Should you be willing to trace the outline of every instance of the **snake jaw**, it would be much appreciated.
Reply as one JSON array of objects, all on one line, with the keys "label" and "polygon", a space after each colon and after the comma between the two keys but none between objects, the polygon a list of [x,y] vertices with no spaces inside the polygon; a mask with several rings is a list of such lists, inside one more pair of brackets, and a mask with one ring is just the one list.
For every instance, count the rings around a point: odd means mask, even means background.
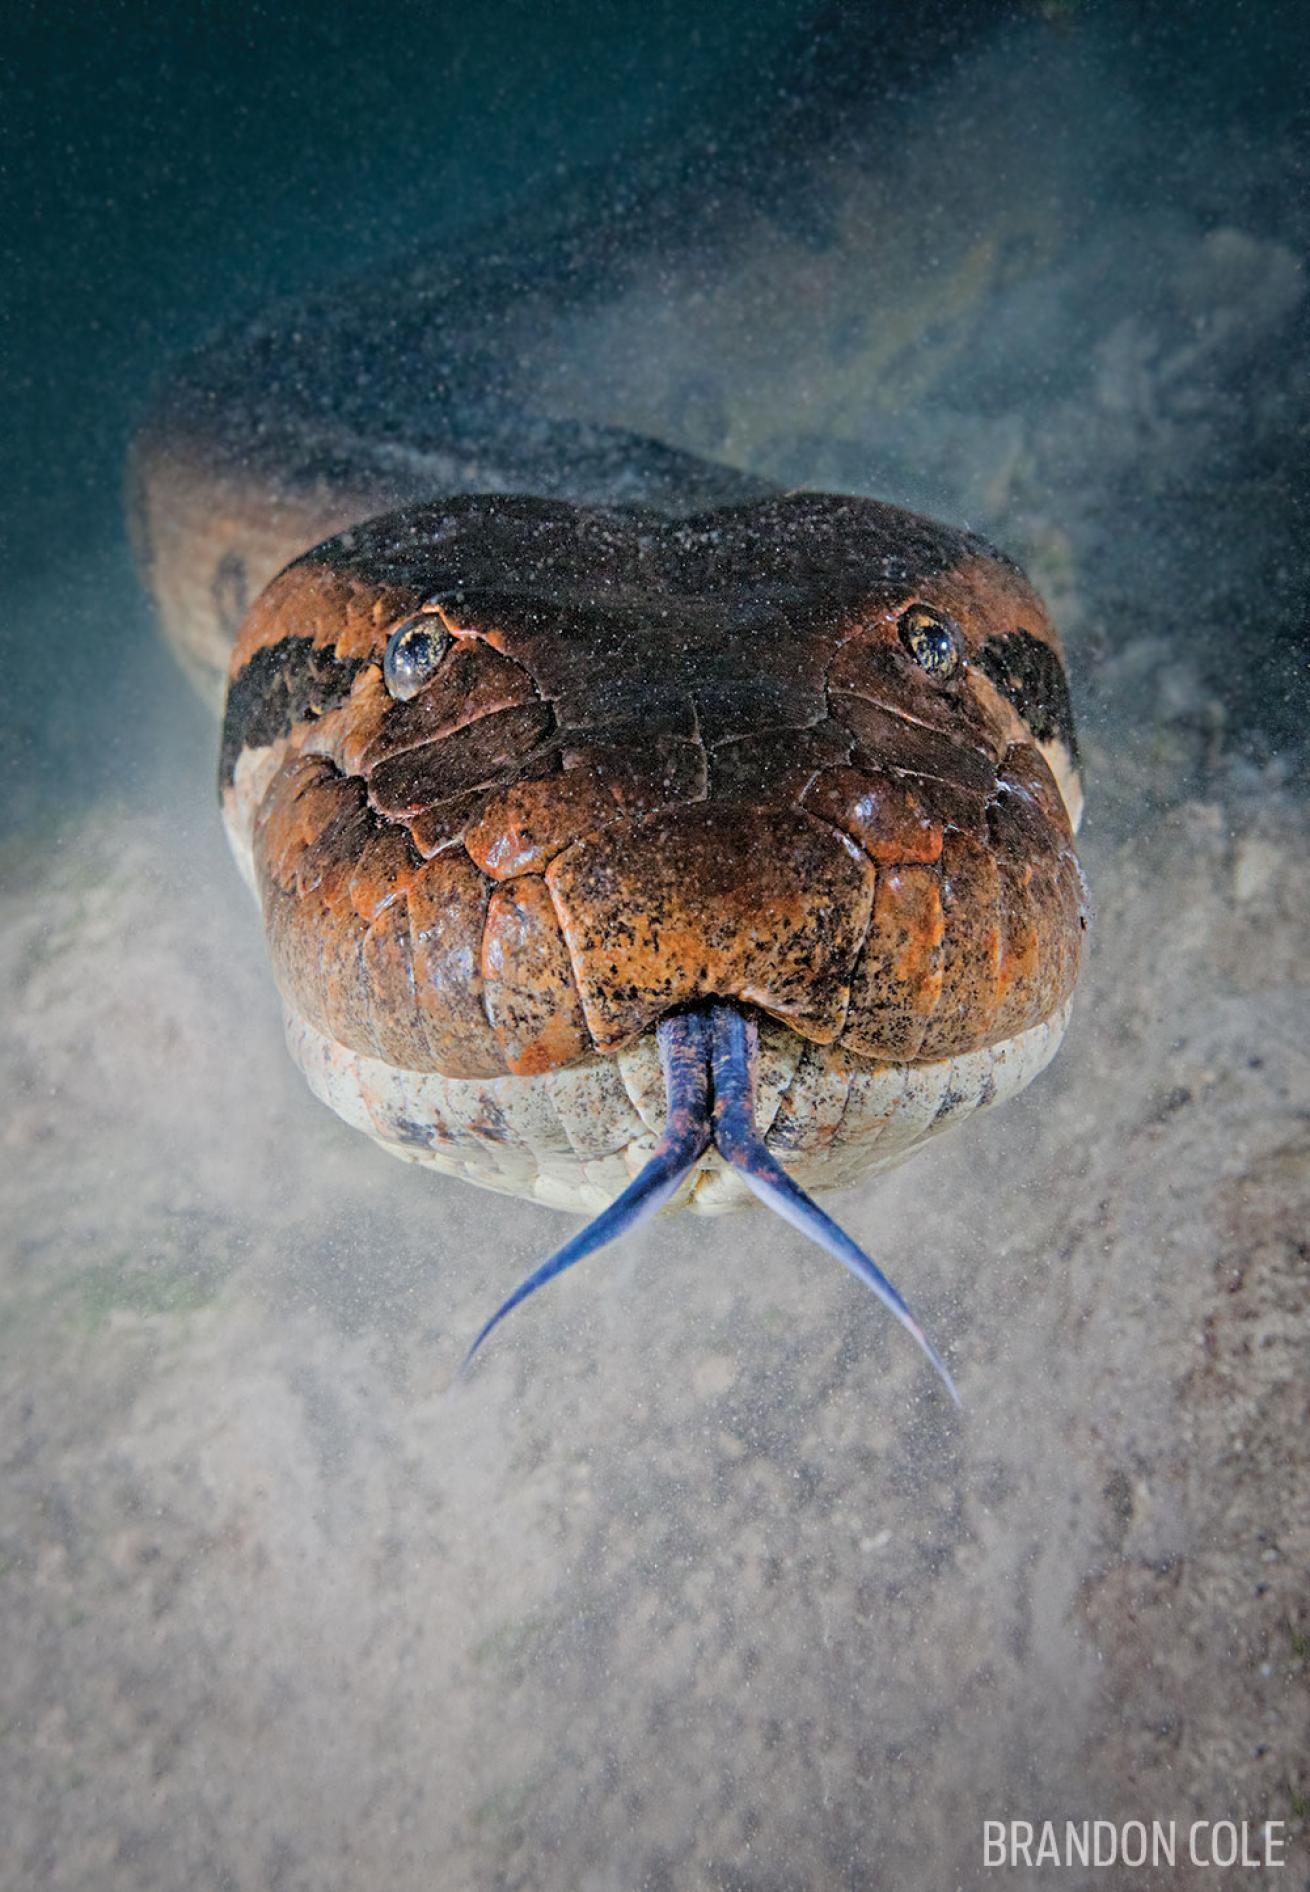
[{"label": "snake jaw", "polygon": [[839,1261],[873,1291],[926,1355],[957,1407],[961,1402],[950,1372],[897,1289],[856,1243],[808,1195],[769,1151],[755,1126],[755,1092],[759,1039],[756,1018],[736,1005],[722,1003],[687,1010],[662,1019],[656,1029],[668,1107],[666,1128],[644,1168],[619,1197],[529,1274],[483,1325],[463,1359],[461,1377],[466,1375],[485,1340],[509,1313],[549,1281],[658,1212],[671,1200],[711,1144],[764,1204]]}]

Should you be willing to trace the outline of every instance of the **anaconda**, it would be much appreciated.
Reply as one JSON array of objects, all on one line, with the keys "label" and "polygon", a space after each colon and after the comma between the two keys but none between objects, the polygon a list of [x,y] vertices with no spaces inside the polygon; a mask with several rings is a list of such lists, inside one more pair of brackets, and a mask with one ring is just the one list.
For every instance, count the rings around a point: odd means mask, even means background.
[{"label": "anaconda", "polygon": [[397,1156],[561,1208],[599,1212],[492,1316],[654,1208],[733,1209],[759,1195],[838,1256],[923,1340],[897,1290],[805,1193],[889,1166],[950,1125],[1023,1089],[1058,1048],[1077,974],[1086,903],[1072,839],[1081,803],[1069,692],[1057,633],[1017,565],[976,536],[862,496],[790,491],[622,428],[534,411],[523,385],[524,336],[539,354],[550,277],[489,256],[473,289],[435,286],[429,273],[341,291],[228,334],[182,367],[163,391],[133,461],[136,541],[169,638],[203,688],[227,673],[219,784],[231,846],[260,903],[292,1052],[318,1097]]}]

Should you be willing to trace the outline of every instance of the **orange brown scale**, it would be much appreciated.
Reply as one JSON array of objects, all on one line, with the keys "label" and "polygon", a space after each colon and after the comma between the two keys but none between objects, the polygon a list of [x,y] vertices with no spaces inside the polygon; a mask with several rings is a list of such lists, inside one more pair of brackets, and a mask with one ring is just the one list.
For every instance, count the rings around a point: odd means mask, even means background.
[{"label": "orange brown scale", "polygon": [[545,877],[558,909],[593,1040],[599,1050],[613,1051],[654,1023],[669,1009],[724,993],[756,1006],[818,1043],[837,1037],[845,1019],[851,970],[868,925],[874,870],[846,838],[803,812],[703,802],[608,828],[559,855]]},{"label": "orange brown scale", "polygon": [[930,1059],[975,1049],[987,1042],[997,1007],[1000,958],[999,877],[994,857],[986,847],[965,834],[951,833],[945,836],[941,864],[942,946],[940,987],[918,1051],[921,1058]]},{"label": "orange brown scale", "polygon": [[944,922],[940,877],[934,869],[914,864],[886,868],[879,874],[870,929],[854,973],[844,1042],[856,1052],[894,1062],[912,1061],[920,1057],[925,1035],[941,1000]]},{"label": "orange brown scale", "polygon": [[443,855],[426,866],[410,888],[408,903],[414,946],[415,998],[423,1017],[429,1050],[422,1068],[440,1070],[457,1079],[494,1075],[506,1069],[502,1048],[488,1014],[483,973],[483,942],[492,884],[462,851]]},{"label": "orange brown scale", "polygon": [[[1069,818],[1078,797],[1057,637],[1018,569],[970,536],[867,500],[801,493],[682,520],[532,499],[464,497],[359,525],[294,562],[255,603],[233,653],[225,745],[227,816],[261,892],[277,978],[292,1012],[350,1051],[454,1078],[543,1074],[631,1044],[672,1009],[728,997],[764,1013],[853,1067],[947,1059],[1004,1041],[1058,1014],[1076,978],[1084,907]],[[426,611],[449,641],[428,682],[406,702],[388,694],[383,661],[393,629]],[[901,632],[910,606],[938,614],[958,640],[959,665],[943,677],[917,663]]]},{"label": "orange brown scale", "polygon": [[850,836],[875,863],[886,866],[936,862],[942,853],[943,827],[909,779],[884,772],[844,767],[827,770],[815,777],[802,795],[803,805]]},{"label": "orange brown scale", "polygon": [[489,900],[482,940],[482,969],[487,1013],[501,1047],[507,1069],[517,1075],[536,1075],[574,1063],[592,1047],[574,979],[571,957],[545,883],[537,877],[524,877],[495,888]]},{"label": "orange brown scale", "polygon": [[464,832],[464,845],[480,871],[496,881],[544,871],[552,859],[580,835],[619,819],[619,803],[604,785],[598,771],[581,766],[551,776],[521,783],[493,792],[484,802],[474,823]]},{"label": "orange brown scale", "polygon": [[706,795],[706,756],[704,748],[693,736],[672,734],[658,730],[643,730],[639,724],[630,724],[607,743],[590,740],[584,745],[570,746],[563,758],[569,771],[587,768],[622,811],[636,818],[674,803],[699,801]]}]

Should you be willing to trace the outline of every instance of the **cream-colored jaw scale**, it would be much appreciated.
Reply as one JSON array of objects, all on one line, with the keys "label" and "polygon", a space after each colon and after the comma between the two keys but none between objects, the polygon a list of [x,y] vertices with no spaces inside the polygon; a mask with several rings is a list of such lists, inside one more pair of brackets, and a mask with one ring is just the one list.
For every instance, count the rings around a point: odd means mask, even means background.
[{"label": "cream-colored jaw scale", "polygon": [[1036,745],[1052,773],[1069,816],[1070,825],[1076,835],[1080,827],[1084,809],[1084,793],[1080,768],[1067,742],[1058,737]]},{"label": "cream-colored jaw scale", "polygon": [[[590,1215],[613,1200],[642,1168],[664,1127],[664,1086],[654,1033],[646,1033],[612,1058],[593,1057],[569,1068],[531,1077],[456,1079],[406,1070],[343,1048],[288,1011],[285,1022],[288,1047],[317,1098],[392,1154],[499,1192],[527,1196],[554,1208]],[[756,1125],[790,1174],[805,1188],[840,1188],[901,1162],[929,1139],[979,1111],[1012,1098],[1043,1070],[1057,1051],[1071,1012],[1067,1002],[1056,1015],[1005,1042],[955,1057],[918,1065],[880,1063],[807,1042],[783,1026],[761,1020]],[[709,1150],[671,1204],[710,1215],[751,1206],[755,1200],[740,1175]]]}]

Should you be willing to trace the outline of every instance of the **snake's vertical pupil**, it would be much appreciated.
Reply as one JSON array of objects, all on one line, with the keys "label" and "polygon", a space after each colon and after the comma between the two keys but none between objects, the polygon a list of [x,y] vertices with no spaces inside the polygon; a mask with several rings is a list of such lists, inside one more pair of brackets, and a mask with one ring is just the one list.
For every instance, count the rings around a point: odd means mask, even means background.
[{"label": "snake's vertical pupil", "polygon": [[948,678],[957,670],[961,659],[961,637],[958,628],[950,618],[928,606],[916,604],[908,607],[899,620],[899,631],[902,643],[920,667],[938,679]]},{"label": "snake's vertical pupil", "polygon": [[390,695],[401,702],[411,699],[432,676],[451,641],[449,636],[431,616],[424,616],[404,622],[389,637],[383,663],[384,682]]}]

